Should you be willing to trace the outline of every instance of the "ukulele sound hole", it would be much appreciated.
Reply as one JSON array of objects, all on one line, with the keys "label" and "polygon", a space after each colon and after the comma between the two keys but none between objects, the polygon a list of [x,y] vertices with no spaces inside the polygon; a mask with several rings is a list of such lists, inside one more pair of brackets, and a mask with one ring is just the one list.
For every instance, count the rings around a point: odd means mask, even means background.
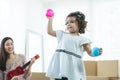
[{"label": "ukulele sound hole", "polygon": [[15,72],[18,74],[20,74],[20,71],[18,70]]}]

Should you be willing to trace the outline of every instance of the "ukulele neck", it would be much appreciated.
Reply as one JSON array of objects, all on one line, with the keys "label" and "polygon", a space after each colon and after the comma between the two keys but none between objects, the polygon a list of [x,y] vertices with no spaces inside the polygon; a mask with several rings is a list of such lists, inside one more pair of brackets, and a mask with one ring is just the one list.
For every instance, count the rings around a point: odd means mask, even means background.
[{"label": "ukulele neck", "polygon": [[28,62],[22,66],[23,71],[28,65],[29,65],[31,61]]}]

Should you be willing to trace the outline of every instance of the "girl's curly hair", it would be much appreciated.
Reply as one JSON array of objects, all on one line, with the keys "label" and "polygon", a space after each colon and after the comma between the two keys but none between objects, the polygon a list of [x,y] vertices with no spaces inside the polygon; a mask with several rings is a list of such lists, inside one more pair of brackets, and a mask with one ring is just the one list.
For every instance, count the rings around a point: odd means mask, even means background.
[{"label": "girl's curly hair", "polygon": [[68,15],[66,18],[67,19],[69,17],[76,17],[76,21],[78,21],[79,33],[84,34],[85,33],[85,29],[87,25],[87,21],[85,21],[85,16],[82,12],[76,11],[77,12],[72,12],[69,14]]}]

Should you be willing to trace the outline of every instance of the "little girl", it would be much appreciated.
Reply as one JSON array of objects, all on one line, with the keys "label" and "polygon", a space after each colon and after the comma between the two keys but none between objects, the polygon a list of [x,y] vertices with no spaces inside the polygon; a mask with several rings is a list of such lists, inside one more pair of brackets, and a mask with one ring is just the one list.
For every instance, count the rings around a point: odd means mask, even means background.
[{"label": "little girl", "polygon": [[[48,25],[47,30],[48,34],[53,36],[57,38],[58,42],[58,44],[57,49],[56,49],[51,61],[50,66],[49,64],[48,70],[46,74],[46,76],[51,77],[56,79],[54,80],[86,80],[86,76],[85,71],[83,60],[82,60],[84,52],[85,51],[89,54],[87,55],[93,56],[92,53],[92,51],[90,45],[91,41],[87,38],[83,37],[84,36],[80,35],[85,33],[85,29],[86,27],[87,21],[85,21],[85,15],[81,12],[77,11],[69,14],[66,18],[66,26],[67,32],[62,31],[60,30],[54,31],[52,27],[53,16],[51,17],[47,17],[48,19]],[[102,49],[100,49],[100,56],[102,53]]]}]

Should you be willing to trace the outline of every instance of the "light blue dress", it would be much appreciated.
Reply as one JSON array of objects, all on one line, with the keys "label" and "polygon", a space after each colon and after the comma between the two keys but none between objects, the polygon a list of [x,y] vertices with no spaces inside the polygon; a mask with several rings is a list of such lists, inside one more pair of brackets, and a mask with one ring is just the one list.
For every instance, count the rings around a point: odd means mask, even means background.
[{"label": "light blue dress", "polygon": [[65,32],[59,30],[57,31],[56,32],[56,36],[58,41],[58,45],[56,50],[53,56],[47,71],[46,76],[53,78],[57,78],[66,77],[69,79],[67,80],[86,80],[86,77],[84,65],[82,58],[83,57],[84,49],[82,45],[84,44],[88,44],[86,43],[90,44],[91,42],[90,40],[80,35],[78,36],[74,36]]}]

